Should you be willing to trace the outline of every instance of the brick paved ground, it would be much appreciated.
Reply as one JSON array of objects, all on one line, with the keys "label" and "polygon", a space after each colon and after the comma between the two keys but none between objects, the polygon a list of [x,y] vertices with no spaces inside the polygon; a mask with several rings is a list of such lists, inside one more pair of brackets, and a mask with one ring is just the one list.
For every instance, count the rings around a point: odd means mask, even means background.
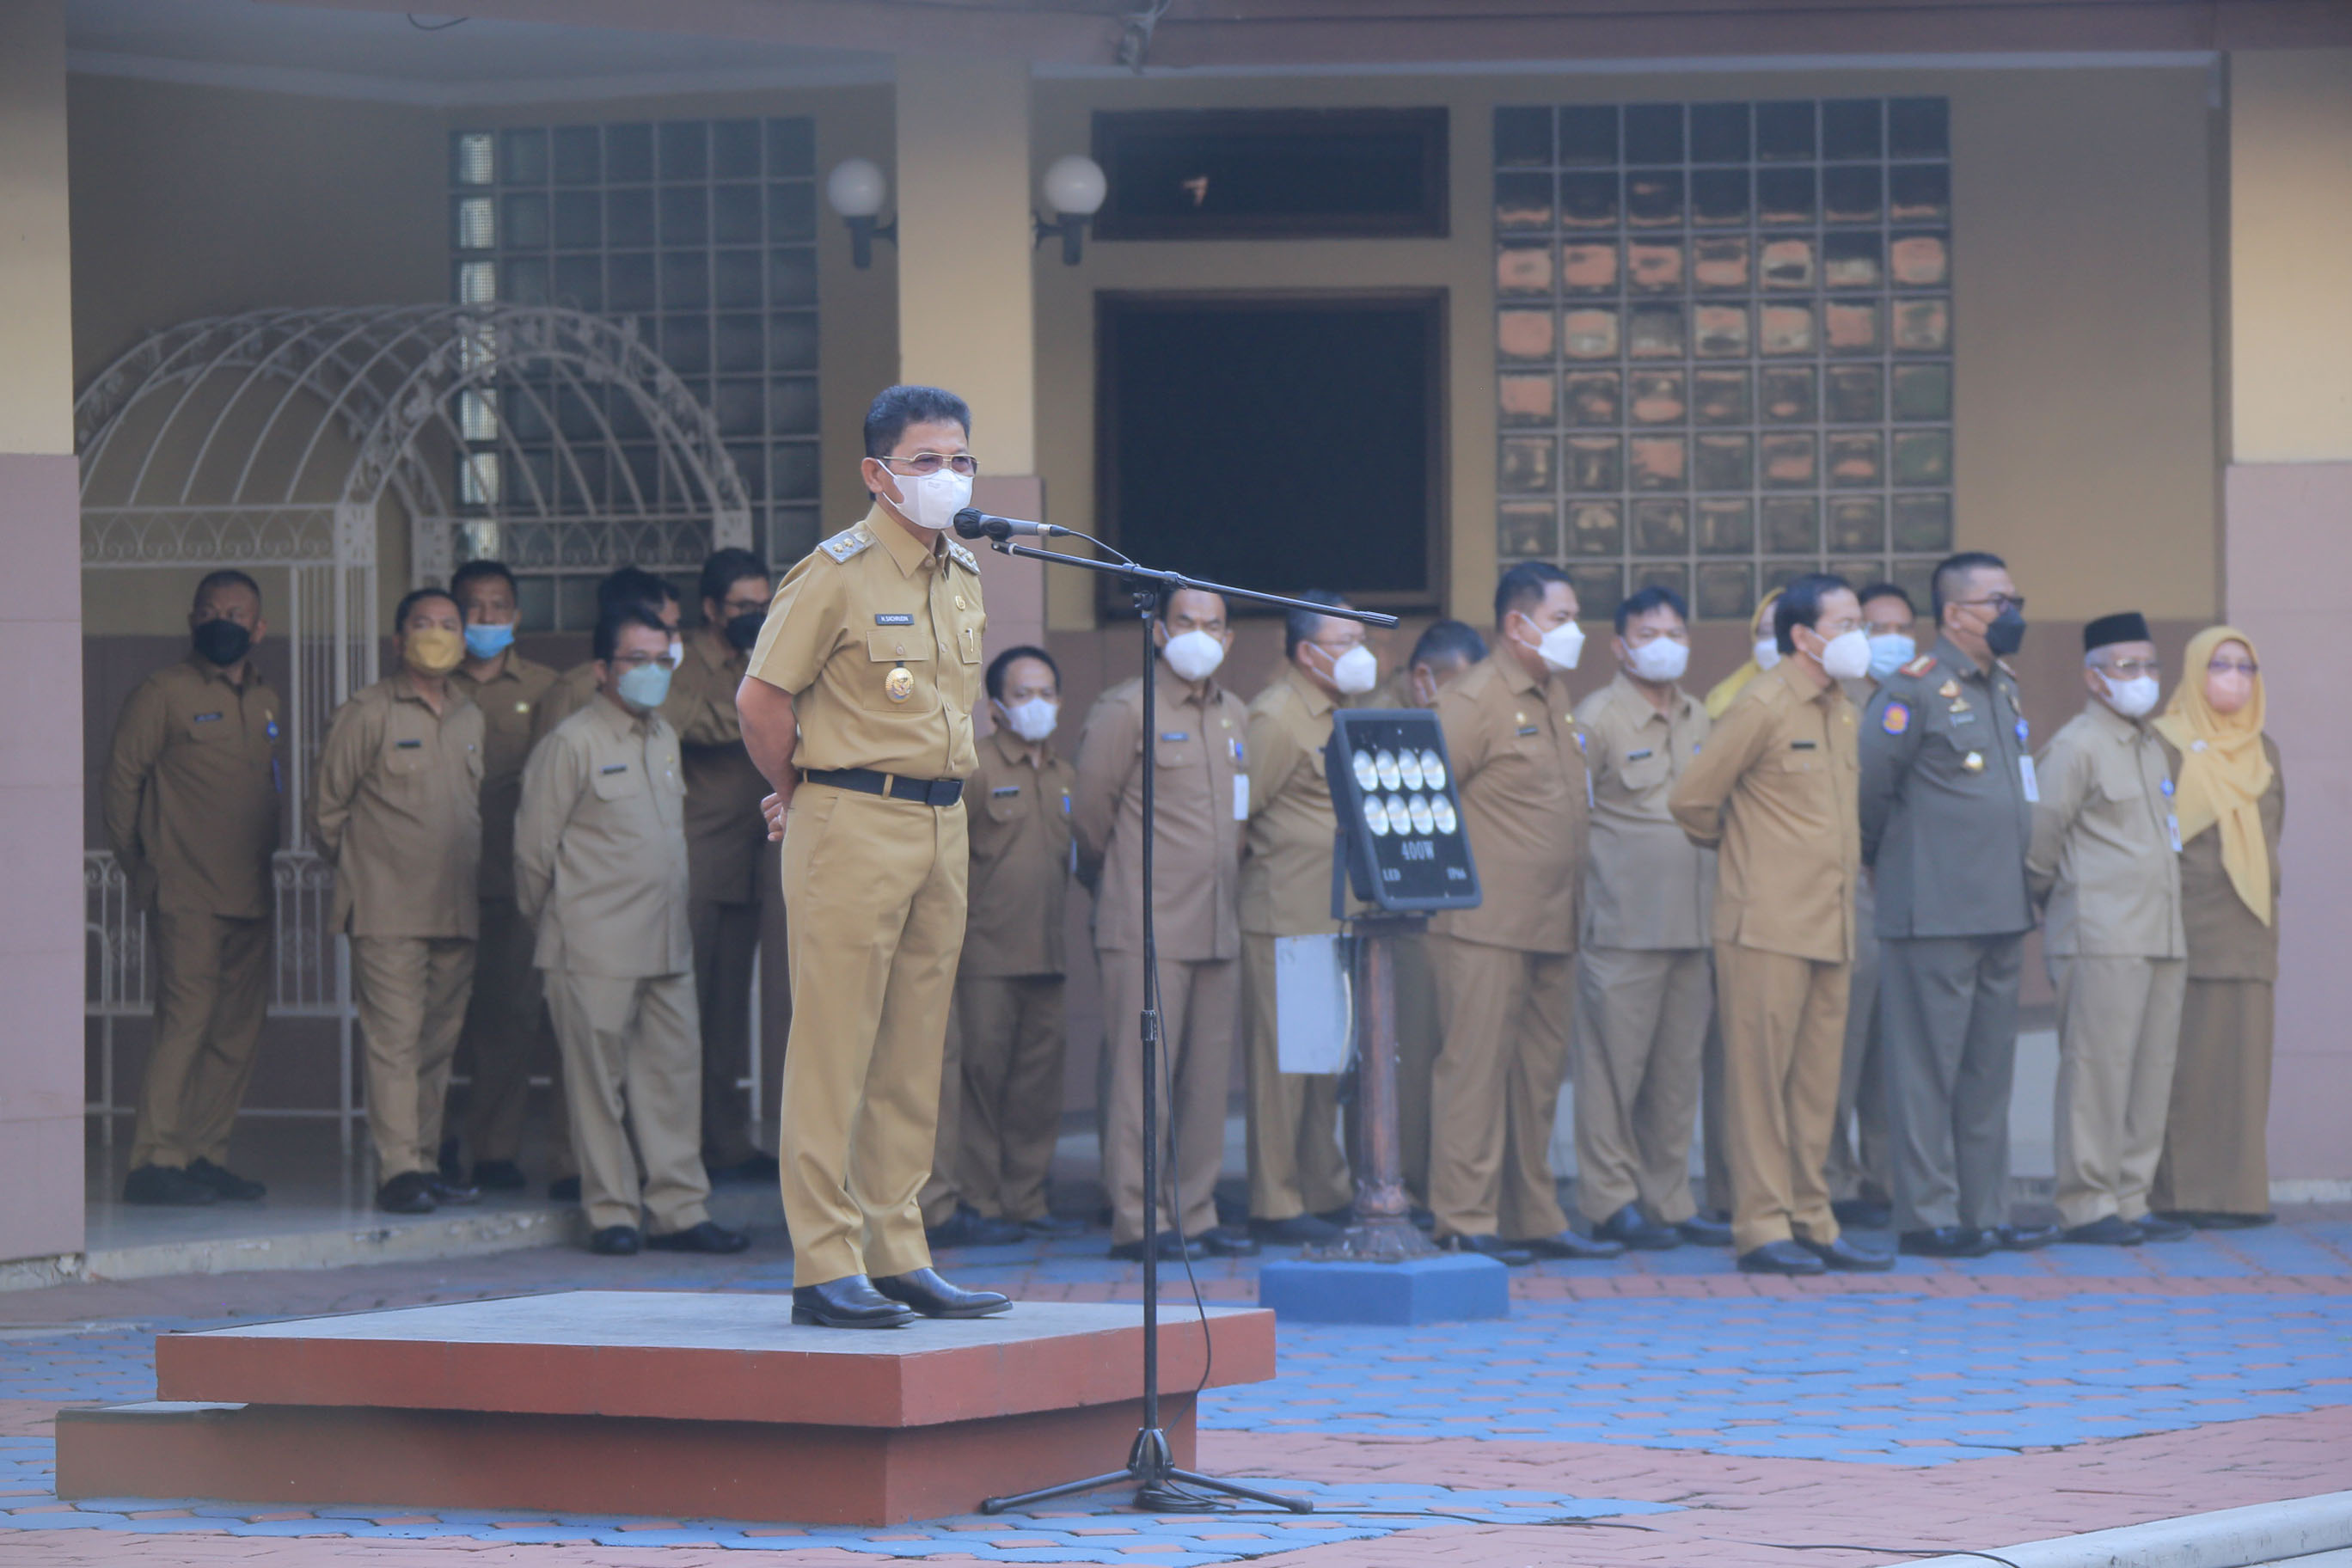
[{"label": "brick paved ground", "polygon": [[[1510,1321],[1394,1331],[1286,1325],[1278,1381],[1204,1400],[1202,1463],[1314,1494],[1318,1516],[1139,1517],[1107,1499],[1018,1520],[958,1520],[894,1531],[792,1532],[696,1521],[227,1506],[150,1499],[59,1504],[50,1488],[49,1421],[58,1405],[151,1398],[153,1333],[227,1321],[578,1287],[776,1290],[788,1286],[788,1259],[772,1235],[741,1258],[603,1260],[551,1250],[439,1264],[80,1285],[0,1298],[0,1564],[286,1564],[684,1568],[757,1552],[780,1566],[887,1561],[1354,1564],[1867,1564],[2352,1488],[2352,1210],[2303,1211],[2277,1227],[2123,1252],[2075,1248],[1817,1281],[1756,1280],[1729,1272],[1726,1254],[1687,1250],[1608,1266],[1549,1266],[1517,1276]],[[1044,1300],[1135,1299],[1139,1272],[1103,1261],[1094,1244],[974,1252],[952,1259],[957,1279]],[[1203,1293],[1217,1301],[1254,1299],[1255,1266],[1237,1262],[1202,1270]]]}]

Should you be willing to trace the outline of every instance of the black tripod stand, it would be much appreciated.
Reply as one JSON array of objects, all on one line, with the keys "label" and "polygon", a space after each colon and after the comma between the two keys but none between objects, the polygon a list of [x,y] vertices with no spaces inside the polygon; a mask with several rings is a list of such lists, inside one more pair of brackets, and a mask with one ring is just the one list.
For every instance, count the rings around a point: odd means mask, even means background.
[{"label": "black tripod stand", "polygon": [[[1393,627],[1396,617],[1233,588],[1136,564],[1123,557],[1114,563],[1012,544],[1013,522],[968,510],[956,517],[957,531],[968,538],[986,537],[1000,553],[1055,563],[1115,577],[1130,592],[1142,632],[1141,897],[1141,934],[1144,1007],[1139,1021],[1141,1060],[1144,1310],[1142,1421],[1122,1469],[1016,1495],[986,1499],[979,1505],[985,1515],[1006,1512],[1051,1500],[1129,1483],[1136,1484],[1135,1506],[1150,1510],[1181,1511],[1200,1506],[1174,1488],[1187,1485],[1307,1514],[1313,1506],[1303,1499],[1271,1493],[1177,1468],[1160,1415],[1159,1308],[1159,1082],[1162,1039],[1154,904],[1156,697],[1155,646],[1150,630],[1161,597],[1185,588],[1214,593],[1224,597]],[[1018,531],[1042,531],[1037,525],[1023,525]]]}]

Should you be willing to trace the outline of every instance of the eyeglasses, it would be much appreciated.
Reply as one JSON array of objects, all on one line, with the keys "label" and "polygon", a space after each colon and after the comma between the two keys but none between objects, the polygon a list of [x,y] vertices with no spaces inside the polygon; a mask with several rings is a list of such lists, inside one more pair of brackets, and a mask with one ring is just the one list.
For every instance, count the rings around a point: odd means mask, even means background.
[{"label": "eyeglasses", "polygon": [[2027,601],[2022,595],[1995,595],[1983,599],[1953,602],[1963,606],[1990,608],[1996,616],[2013,609],[2022,616],[2026,608]]},{"label": "eyeglasses", "polygon": [[2259,665],[2252,661],[2224,658],[2217,658],[2208,663],[2208,673],[2219,675],[2239,675],[2251,678],[2259,675]]},{"label": "eyeglasses", "polygon": [[2102,664],[2103,670],[2109,676],[2127,679],[2158,676],[2161,672],[2160,661],[2153,659],[2118,659]]},{"label": "eyeglasses", "polygon": [[660,654],[632,653],[614,656],[611,662],[617,669],[629,670],[650,665],[658,665],[667,668],[676,668],[676,661],[665,651]]},{"label": "eyeglasses", "polygon": [[977,474],[979,467],[976,458],[968,454],[946,455],[923,451],[908,458],[885,458],[878,459],[890,473],[910,477],[922,477],[937,474],[944,465],[960,477],[971,477]]}]

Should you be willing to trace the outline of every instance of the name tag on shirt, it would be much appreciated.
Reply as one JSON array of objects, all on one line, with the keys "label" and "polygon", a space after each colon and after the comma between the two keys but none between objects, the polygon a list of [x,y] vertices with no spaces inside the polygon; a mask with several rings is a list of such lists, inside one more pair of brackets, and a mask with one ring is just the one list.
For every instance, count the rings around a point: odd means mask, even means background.
[{"label": "name tag on shirt", "polygon": [[2020,755],[2020,764],[2024,799],[2030,804],[2039,803],[2037,776],[2033,759],[2029,755]]},{"label": "name tag on shirt", "polygon": [[1625,761],[1630,763],[1648,759],[1654,754],[1654,749],[1647,748],[1635,751],[1626,753]]},{"label": "name tag on shirt", "polygon": [[913,615],[907,613],[898,614],[876,614],[874,622],[878,626],[911,626],[913,622]]},{"label": "name tag on shirt", "polygon": [[1169,731],[1162,732],[1160,738],[1162,742],[1180,743],[1189,741],[1189,731]]},{"label": "name tag on shirt", "polygon": [[1519,727],[1516,732],[1517,736],[1522,738],[1533,736],[1538,733],[1538,726],[1530,724]]},{"label": "name tag on shirt", "polygon": [[1810,740],[1798,740],[1790,742],[1791,749],[1801,751],[1818,750],[1818,743]]},{"label": "name tag on shirt", "polygon": [[624,763],[606,765],[600,769],[600,773],[608,775],[627,771],[627,764]]},{"label": "name tag on shirt", "polygon": [[395,749],[420,749],[423,743],[419,739],[396,740],[394,745]]},{"label": "name tag on shirt", "polygon": [[1234,821],[1246,822],[1249,816],[1249,780],[1247,774],[1235,774],[1234,781]]},{"label": "name tag on shirt", "polygon": [[993,788],[991,792],[992,798],[1001,799],[1015,797],[1021,794],[1021,787],[1016,784]]},{"label": "name tag on shirt", "polygon": [[194,723],[203,723],[220,720],[223,716],[222,712],[218,711],[193,715],[191,721]]}]

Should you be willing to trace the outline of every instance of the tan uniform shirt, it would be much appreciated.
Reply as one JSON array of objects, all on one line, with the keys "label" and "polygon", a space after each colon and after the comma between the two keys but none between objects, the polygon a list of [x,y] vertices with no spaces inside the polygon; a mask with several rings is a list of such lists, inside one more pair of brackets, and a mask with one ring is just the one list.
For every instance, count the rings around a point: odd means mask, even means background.
[{"label": "tan uniform shirt", "polygon": [[684,826],[686,791],[676,733],[659,714],[634,715],[602,695],[562,724],[534,751],[526,772],[516,832],[516,889],[520,911],[538,926],[537,967],[617,979],[686,974],[694,965],[688,915],[688,858]]},{"label": "tan uniform shirt", "polygon": [[694,898],[730,904],[759,902],[758,877],[767,829],[759,805],[770,787],[751,761],[743,742],[734,699],[750,658],[707,630],[688,637],[687,650],[660,712],[677,733],[686,788],[686,831]]},{"label": "tan uniform shirt", "polygon": [[311,810],[312,833],[323,853],[337,864],[332,926],[352,935],[470,939],[478,935],[478,874],[482,838],[479,794],[484,767],[482,710],[454,682],[439,716],[416,694],[402,671],[357,692],[334,714],[318,763]]},{"label": "tan uniform shirt", "polygon": [[555,671],[509,648],[499,670],[488,682],[477,682],[461,669],[451,676],[451,683],[467,691],[482,712],[484,728],[484,765],[481,788],[482,850],[479,891],[483,899],[512,899],[513,824],[519,805],[523,768],[538,733],[537,721],[541,700],[558,679]]},{"label": "tan uniform shirt", "polygon": [[794,697],[800,737],[793,763],[802,770],[864,769],[921,779],[967,778],[978,765],[971,713],[982,689],[982,637],[985,623],[977,563],[962,546],[944,538],[928,548],[877,504],[859,524],[821,543],[789,571],[776,594],[749,665],[751,673]]},{"label": "tan uniform shirt", "polygon": [[[1248,710],[1211,679],[1198,694],[1162,665],[1155,666],[1157,718],[1155,812],[1156,946],[1162,959],[1192,962],[1239,957],[1238,883],[1244,824],[1236,811],[1235,779],[1247,779],[1244,746]],[[1097,871],[1096,942],[1103,951],[1140,952],[1142,687],[1136,678],[1107,690],[1087,716],[1081,738],[1072,815],[1082,873]]]},{"label": "tan uniform shirt", "polygon": [[979,743],[979,767],[966,785],[970,864],[967,926],[959,974],[970,977],[1059,976],[1066,969],[1064,929],[1073,858],[1072,813],[1077,773],[1045,742],[1033,762],[1028,744],[1001,726]]},{"label": "tan uniform shirt", "polygon": [[2095,699],[2057,733],[2036,763],[2040,800],[2035,804],[2026,868],[2032,895],[2045,905],[2044,952],[2051,956],[2110,956],[2167,959],[2185,957],[2179,858],[2171,800],[2171,781],[2162,742],[2153,728],[2123,717]]},{"label": "tan uniform shirt", "polygon": [[554,679],[540,698],[533,718],[532,740],[541,740],[562,722],[599,695],[598,678],[594,661],[591,660],[572,667]]},{"label": "tan uniform shirt", "polygon": [[1801,664],[1788,658],[1750,681],[1714,726],[1704,750],[1670,790],[1669,809],[1694,843],[1720,847],[1713,940],[1819,962],[1845,963],[1853,958],[1855,884],[1860,866],[1858,741],[1854,709],[1834,682],[1816,691]]},{"label": "tan uniform shirt", "polygon": [[1440,692],[1437,706],[1483,895],[1481,907],[1441,913],[1431,921],[1432,933],[1525,952],[1563,954],[1576,951],[1580,875],[1588,828],[1589,776],[1564,678],[1535,678],[1507,650],[1499,650]]},{"label": "tan uniform shirt", "polygon": [[1325,775],[1325,744],[1333,728],[1333,699],[1293,663],[1247,707],[1245,743],[1250,816],[1240,888],[1242,930],[1255,934],[1306,935],[1338,931],[1340,924],[1329,916],[1336,816]]},{"label": "tan uniform shirt", "polygon": [[1667,809],[1672,785],[1698,758],[1712,727],[1701,700],[1676,688],[1668,710],[1661,710],[1622,672],[1608,686],[1588,696],[1575,710],[1587,736],[1587,759],[1594,785],[1585,883],[1584,941],[1601,948],[1643,951],[1705,949],[1709,943],[1717,870],[1715,853],[1692,844]]},{"label": "tan uniform shirt", "polygon": [[248,919],[266,917],[272,910],[271,856],[278,846],[281,781],[277,752],[278,700],[248,662],[242,685],[232,683],[215,667],[192,655],[186,661],[155,672],[133,691],[118,720],[105,781],[102,811],[108,837],[139,900],[164,909]]}]

